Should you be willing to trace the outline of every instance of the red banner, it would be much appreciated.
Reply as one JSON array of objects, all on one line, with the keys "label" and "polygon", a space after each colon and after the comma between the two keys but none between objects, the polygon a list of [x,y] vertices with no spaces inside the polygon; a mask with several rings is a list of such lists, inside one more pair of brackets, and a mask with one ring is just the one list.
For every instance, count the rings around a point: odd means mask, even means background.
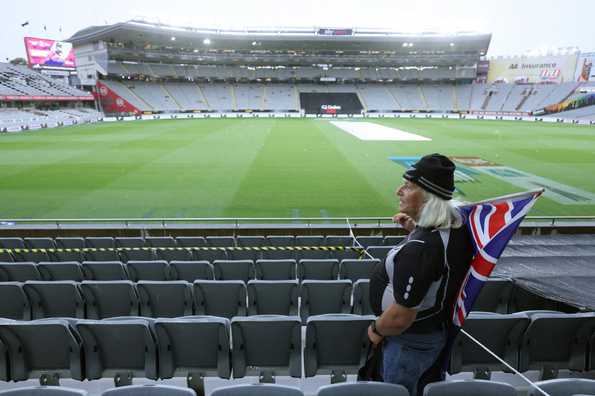
[{"label": "red banner", "polygon": [[141,114],[141,111],[134,106],[108,87],[108,86],[99,81],[97,83],[97,89],[98,95],[102,105],[103,111],[106,113],[130,113]]}]

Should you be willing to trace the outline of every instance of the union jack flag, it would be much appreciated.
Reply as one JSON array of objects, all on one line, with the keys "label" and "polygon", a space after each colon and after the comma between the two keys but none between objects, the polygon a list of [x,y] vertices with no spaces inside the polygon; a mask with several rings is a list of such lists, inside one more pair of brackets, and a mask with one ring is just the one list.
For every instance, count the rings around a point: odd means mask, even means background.
[{"label": "union jack flag", "polygon": [[543,193],[543,189],[510,195],[460,207],[471,235],[474,248],[474,256],[468,271],[457,296],[455,308],[453,312],[453,324],[461,328],[476,299],[502,253],[523,219],[532,207],[539,196]]}]

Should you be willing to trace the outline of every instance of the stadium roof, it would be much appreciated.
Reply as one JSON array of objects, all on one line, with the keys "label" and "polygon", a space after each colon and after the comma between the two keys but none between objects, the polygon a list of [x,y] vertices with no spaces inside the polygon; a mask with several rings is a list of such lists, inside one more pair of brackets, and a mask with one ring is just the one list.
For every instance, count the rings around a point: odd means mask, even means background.
[{"label": "stadium roof", "polygon": [[441,58],[441,63],[452,64],[473,64],[486,54],[492,34],[472,32],[440,33],[433,32],[421,33],[405,33],[380,29],[360,28],[270,28],[224,29],[182,27],[132,20],[130,21],[102,26],[93,26],[79,31],[67,40],[78,46],[98,41],[119,44],[125,48],[148,49],[160,48],[175,51],[201,53],[225,52],[248,53],[303,53],[332,55],[343,54],[360,54],[369,56],[375,54],[388,54],[399,57],[418,59],[411,64],[436,63],[435,58]]}]

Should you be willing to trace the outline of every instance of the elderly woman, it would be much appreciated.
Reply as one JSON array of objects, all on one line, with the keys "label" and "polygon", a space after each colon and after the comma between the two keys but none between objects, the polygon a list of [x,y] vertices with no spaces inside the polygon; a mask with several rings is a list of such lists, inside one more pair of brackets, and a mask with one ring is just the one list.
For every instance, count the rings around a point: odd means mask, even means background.
[{"label": "elderly woman", "polygon": [[377,267],[371,277],[370,286],[370,298],[373,310],[380,317],[368,328],[369,339],[375,344],[383,343],[383,377],[385,382],[400,384],[406,387],[412,396],[423,393],[423,384],[418,385],[421,377],[436,362],[446,343],[447,330],[451,321],[456,296],[467,272],[473,252],[467,227],[463,227],[461,216],[451,201],[454,190],[454,174],[455,166],[445,155],[431,154],[422,158],[403,174],[404,182],[396,192],[400,205],[400,212],[393,218],[409,231],[407,238],[388,253],[385,263]]}]

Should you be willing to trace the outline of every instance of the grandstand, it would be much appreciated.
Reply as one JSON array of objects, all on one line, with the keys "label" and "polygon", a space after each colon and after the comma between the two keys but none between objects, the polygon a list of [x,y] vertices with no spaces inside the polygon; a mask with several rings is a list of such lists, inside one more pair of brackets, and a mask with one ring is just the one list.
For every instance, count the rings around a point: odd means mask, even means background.
[{"label": "grandstand", "polygon": [[[37,218],[0,221],[0,391],[38,385],[62,385],[54,390],[89,396],[145,393],[218,396],[246,394],[344,395],[350,385],[360,394],[409,395],[404,388],[354,382],[368,350],[367,326],[374,319],[369,300],[369,274],[404,237],[402,231],[382,218],[359,218],[352,228],[348,218],[302,219],[297,208],[293,219],[150,219],[41,220]],[[438,117],[527,117],[551,105],[579,98],[592,83],[569,80],[516,83],[487,81],[479,65],[485,59],[491,36],[479,33],[407,34],[385,30],[292,28],[240,30],[190,28],[132,21],[83,29],[70,37],[78,57],[77,72],[84,91],[55,81],[27,67],[0,64],[0,130],[7,132],[122,119],[260,114],[264,116],[403,116]],[[463,328],[517,370],[548,391],[568,387],[568,394],[595,393],[595,296],[592,286],[595,251],[592,218],[578,217],[579,223],[549,217],[521,226],[483,290]],[[43,196],[47,201],[62,199],[87,213],[98,213],[91,190],[101,190],[110,205],[141,207],[141,203],[123,197],[154,193],[161,202],[172,197],[155,193],[155,189],[174,190],[175,184],[145,182],[145,174],[164,169],[185,188],[218,189],[228,172],[206,156],[203,163],[187,162],[181,150],[200,158],[197,146],[211,148],[209,140],[191,141],[167,128],[145,134],[119,127],[113,135],[101,124],[100,133],[88,137],[89,151],[77,152],[86,138],[62,136],[56,144],[75,160],[66,164],[55,180],[38,178],[71,194]],[[538,392],[468,338],[459,333],[448,366],[448,381],[428,387],[427,396],[451,392],[512,395]],[[388,151],[364,152],[361,147],[331,143],[321,153],[330,163],[361,154],[376,174],[385,171],[367,156],[386,158]],[[242,139],[228,132],[213,143],[220,147],[239,146],[253,139],[253,130],[242,123]],[[552,115],[560,119],[595,121],[594,105]],[[588,191],[568,192],[563,184],[558,195],[575,197],[572,214],[590,208]],[[585,154],[572,146],[563,153],[571,165],[580,164]],[[484,195],[487,191],[473,178],[490,177],[468,168],[470,183]],[[239,168],[229,157],[244,155],[237,151],[211,152]],[[91,172],[107,163],[98,185],[91,182]],[[518,177],[519,170],[498,165],[494,172]],[[267,211],[262,184],[252,196]],[[309,146],[299,147],[309,162],[318,160]],[[20,172],[46,174],[41,158],[35,168]],[[90,151],[100,159],[113,156],[117,162],[93,162]],[[262,162],[268,172],[276,166],[277,157]],[[199,195],[204,207],[220,197]],[[287,135],[278,133],[279,145],[292,145]],[[190,179],[182,170],[216,179]],[[142,151],[164,144],[172,152]],[[312,178],[321,171],[314,167],[299,177]],[[346,174],[359,171],[359,162],[347,166]],[[185,135],[209,135],[196,127]],[[82,194],[70,185],[73,181],[84,185]],[[288,171],[290,182],[299,184],[301,180]],[[257,162],[250,152],[246,168]],[[307,195],[323,194],[316,185]],[[103,138],[108,140],[108,151],[101,151]],[[470,162],[483,160],[478,157],[460,157]],[[52,165],[61,160],[57,155],[49,160]],[[23,190],[37,184],[27,180]],[[523,146],[514,152],[534,151]],[[127,163],[127,155],[140,162]],[[258,182],[271,182],[258,174]],[[153,207],[142,216],[152,217]]]}]

